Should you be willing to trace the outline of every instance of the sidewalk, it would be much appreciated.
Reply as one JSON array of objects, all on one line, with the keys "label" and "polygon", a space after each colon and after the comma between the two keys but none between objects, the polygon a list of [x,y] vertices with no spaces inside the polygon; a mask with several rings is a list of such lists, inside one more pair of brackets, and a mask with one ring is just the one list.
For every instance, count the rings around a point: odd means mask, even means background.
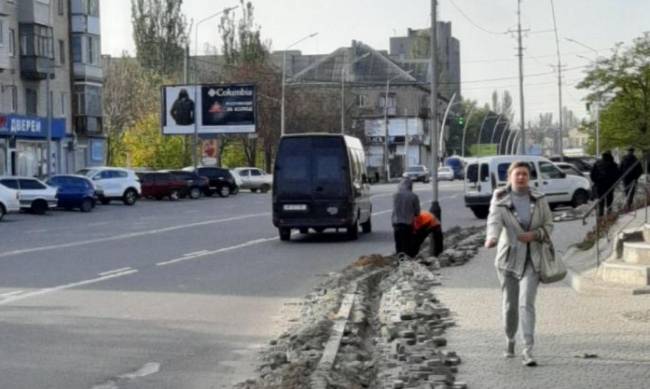
[{"label": "sidewalk", "polygon": [[[456,351],[463,361],[459,368],[458,380],[467,382],[469,388],[568,388],[647,388],[650,381],[650,296],[614,295],[586,295],[577,293],[566,283],[541,286],[538,293],[537,306],[536,356],[540,367],[532,368],[522,366],[519,358],[506,360],[502,356],[505,340],[501,318],[501,295],[493,264],[495,251],[482,249],[474,258],[463,266],[442,269],[443,285],[437,289],[438,298],[454,312],[457,326],[448,330],[449,346]],[[584,235],[584,227],[578,228],[576,222],[557,223],[553,236],[559,254],[566,252],[568,245]],[[596,354],[598,358],[588,359],[575,357],[583,354]]]}]

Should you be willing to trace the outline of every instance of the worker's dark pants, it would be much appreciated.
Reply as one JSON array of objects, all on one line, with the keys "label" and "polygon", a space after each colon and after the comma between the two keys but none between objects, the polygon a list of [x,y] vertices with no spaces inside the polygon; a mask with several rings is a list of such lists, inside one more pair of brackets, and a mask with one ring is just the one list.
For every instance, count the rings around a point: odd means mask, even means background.
[{"label": "worker's dark pants", "polygon": [[611,211],[611,206],[613,202],[614,192],[615,191],[611,191],[610,193],[606,195],[604,199],[603,198],[599,204],[598,211],[598,215],[603,217],[605,213],[605,209],[607,209],[608,213]]},{"label": "worker's dark pants", "polygon": [[395,245],[396,254],[403,253],[408,255],[410,251],[412,236],[412,225],[408,224],[394,224],[393,227],[394,231],[394,235]]},{"label": "worker's dark pants", "polygon": [[414,233],[412,237],[410,246],[407,255],[414,257],[419,253],[421,246],[428,236],[432,235],[434,248],[433,255],[438,256],[443,250],[443,236],[441,226],[430,228],[432,227],[425,227],[421,228]]}]

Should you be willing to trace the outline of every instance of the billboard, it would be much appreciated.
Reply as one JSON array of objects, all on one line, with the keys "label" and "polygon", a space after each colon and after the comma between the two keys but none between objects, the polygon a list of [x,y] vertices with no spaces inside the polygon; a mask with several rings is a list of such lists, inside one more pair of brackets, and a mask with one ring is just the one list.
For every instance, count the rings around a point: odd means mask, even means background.
[{"label": "billboard", "polygon": [[255,133],[256,127],[255,85],[227,85],[209,84],[207,85],[178,85],[162,87],[162,120],[163,134],[168,135],[184,135],[193,134],[196,130],[199,135],[218,134]]}]

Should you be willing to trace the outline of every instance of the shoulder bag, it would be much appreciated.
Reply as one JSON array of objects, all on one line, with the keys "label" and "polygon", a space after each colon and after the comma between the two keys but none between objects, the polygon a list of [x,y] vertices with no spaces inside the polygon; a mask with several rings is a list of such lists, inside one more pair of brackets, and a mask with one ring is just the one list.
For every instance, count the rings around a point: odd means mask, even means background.
[{"label": "shoulder bag", "polygon": [[540,279],[541,282],[546,284],[560,281],[565,278],[567,271],[565,264],[560,258],[556,257],[554,247],[550,237],[546,229],[542,227],[544,237],[541,243]]}]

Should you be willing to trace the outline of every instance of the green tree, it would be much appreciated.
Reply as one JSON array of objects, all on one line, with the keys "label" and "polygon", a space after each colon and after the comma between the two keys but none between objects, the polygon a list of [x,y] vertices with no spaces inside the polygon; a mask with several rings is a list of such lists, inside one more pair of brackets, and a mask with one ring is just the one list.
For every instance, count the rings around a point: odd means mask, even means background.
[{"label": "green tree", "polygon": [[104,61],[104,80],[102,101],[104,116],[104,124],[107,134],[107,164],[112,165],[121,165],[125,163],[126,150],[124,147],[122,133],[135,125],[136,122],[148,114],[159,110],[160,102],[160,95],[158,91],[162,82],[161,78],[152,72],[143,68],[135,58],[128,57],[125,52],[122,58],[107,57]]},{"label": "green tree", "polygon": [[122,135],[124,146],[126,153],[126,164],[135,167],[146,167],[154,169],[162,169],[181,168],[187,165],[189,161],[185,152],[185,143],[183,137],[171,136],[162,135],[160,128],[160,119],[158,113],[152,113],[146,115],[138,120],[131,128]]},{"label": "green tree", "polygon": [[181,10],[183,0],[131,0],[133,34],[138,59],[142,66],[172,79],[177,79],[181,73],[187,39],[187,21]]},{"label": "green tree", "polygon": [[[270,171],[276,144],[279,138],[279,99],[270,96],[276,96],[281,87],[281,81],[280,74],[270,61],[270,42],[262,42],[260,26],[256,24],[254,16],[254,7],[251,1],[240,0],[240,8],[244,11],[238,19],[236,14],[228,12],[223,15],[218,29],[222,42],[222,50],[225,61],[225,70],[226,78],[229,82],[240,83],[251,83],[256,85],[257,97],[257,137],[251,139],[247,134],[222,138],[224,162],[233,163],[241,160],[240,153],[248,166],[257,166],[260,145],[264,151],[265,168]],[[241,147],[228,147],[229,142],[236,142]]]},{"label": "green tree", "polygon": [[591,104],[599,102],[603,105],[601,109],[601,148],[605,149],[617,147],[624,147],[633,144],[646,151],[650,150],[650,138],[648,131],[650,124],[650,32],[646,32],[643,36],[635,39],[630,47],[624,47],[621,43],[616,46],[611,57],[597,60],[577,87],[590,90],[587,100]]}]

